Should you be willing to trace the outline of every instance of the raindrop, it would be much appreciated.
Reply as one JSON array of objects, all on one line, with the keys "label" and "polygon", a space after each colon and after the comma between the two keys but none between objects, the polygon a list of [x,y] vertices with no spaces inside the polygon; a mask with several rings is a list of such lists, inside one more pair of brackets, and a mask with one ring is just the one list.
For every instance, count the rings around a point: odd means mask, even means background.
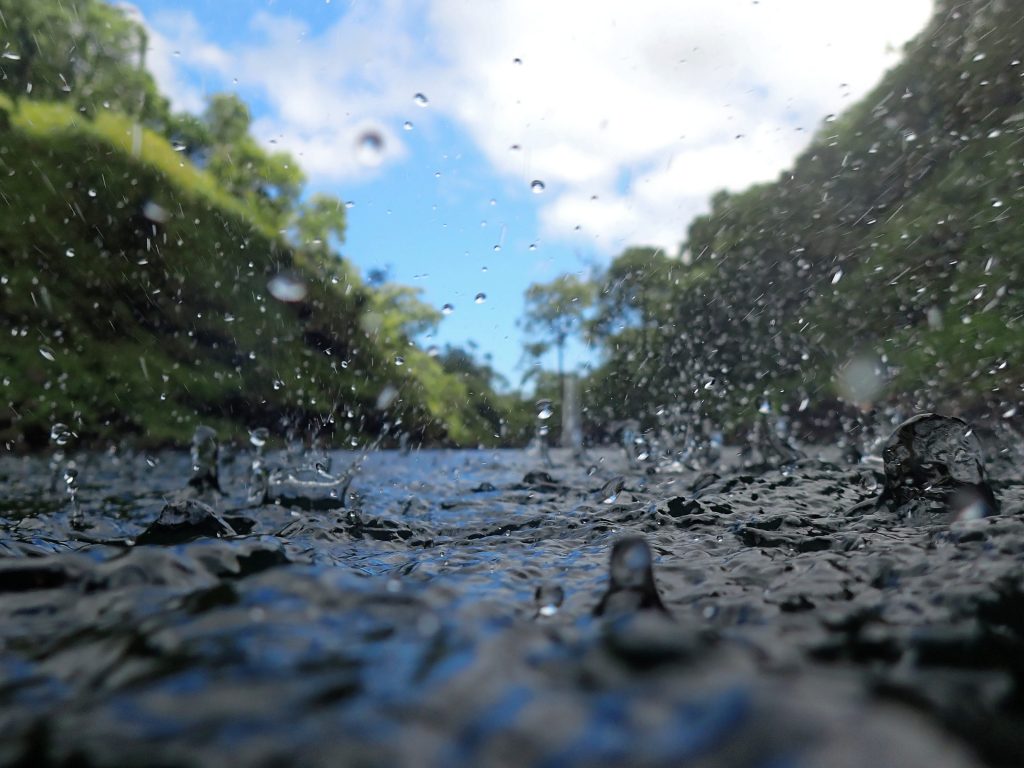
[{"label": "raindrop", "polygon": [[449,303],[445,303],[442,308],[442,314],[446,316],[452,314],[454,310],[454,306]]},{"label": "raindrop", "polygon": [[546,187],[543,181],[539,180],[533,180],[530,185],[531,191],[535,194],[540,194],[545,191]]},{"label": "raindrop", "polygon": [[564,600],[564,591],[561,586],[554,584],[544,584],[537,587],[535,594],[535,602],[537,609],[537,616],[546,618],[553,616],[557,613]]},{"label": "raindrop", "polygon": [[438,345],[431,345],[426,350],[427,354],[431,357],[437,357],[440,352]]},{"label": "raindrop", "polygon": [[284,387],[284,382],[280,379],[275,379],[272,385],[274,390],[277,391]]},{"label": "raindrop", "polygon": [[38,350],[42,357],[47,360],[51,362],[55,361],[55,354],[53,350],[49,347],[45,346],[40,346]]},{"label": "raindrop", "polygon": [[188,484],[201,490],[219,490],[218,470],[219,445],[216,431],[206,425],[200,425],[195,430],[190,451],[192,475]]},{"label": "raindrop", "polygon": [[74,248],[68,247],[65,252],[65,256],[68,258],[74,258],[76,254]]},{"label": "raindrop", "polygon": [[513,59],[513,64],[516,65],[522,65],[522,59],[518,57],[517,57]]},{"label": "raindrop", "polygon": [[0,55],[4,59],[15,61],[19,61],[21,58],[20,54],[10,51],[5,51]]},{"label": "raindrop", "polygon": [[87,193],[90,198],[96,198],[97,194],[96,190],[91,188],[89,189],[88,189]]},{"label": "raindrop", "polygon": [[412,122],[410,121],[405,121],[403,124],[403,128],[405,131],[409,131],[413,130],[414,126]]},{"label": "raindrop", "polygon": [[495,244],[497,245],[494,245],[492,250],[495,252],[500,252],[502,249],[500,244]]},{"label": "raindrop", "polygon": [[528,250],[532,252],[537,250],[537,246],[535,243],[531,243],[528,247]]},{"label": "raindrop", "polygon": [[625,479],[620,476],[607,481],[601,489],[599,493],[603,504],[613,504],[617,499],[619,494],[625,486]]},{"label": "raindrop", "polygon": [[250,431],[249,438],[251,445],[257,448],[261,448],[264,447],[269,438],[269,430],[263,426]]},{"label": "raindrop", "polygon": [[403,366],[405,363],[404,357],[397,355],[396,355],[394,359],[395,365],[398,366]]},{"label": "raindrop", "polygon": [[358,161],[363,165],[369,167],[374,167],[378,165],[382,162],[385,145],[384,139],[379,131],[372,129],[364,130],[357,138],[356,143],[356,156]]},{"label": "raindrop", "polygon": [[831,283],[833,285],[837,284],[841,280],[843,276],[843,270],[840,268],[838,268],[832,278]]},{"label": "raindrop", "polygon": [[486,293],[481,292],[475,295],[474,302],[477,304],[483,304],[486,300]]},{"label": "raindrop", "polygon": [[285,271],[274,276],[267,284],[268,291],[277,300],[288,303],[294,303],[302,301],[306,297],[308,290],[306,283],[296,275]]},{"label": "raindrop", "polygon": [[550,419],[553,414],[553,411],[551,405],[551,401],[547,400],[541,400],[537,402],[537,419],[544,420]]},{"label": "raindrop", "polygon": [[60,422],[52,424],[50,435],[50,440],[58,446],[63,446],[67,445],[74,435],[67,425]]},{"label": "raindrop", "polygon": [[413,98],[414,103],[418,106],[422,108],[428,106],[429,102],[428,98],[422,93],[416,93]]},{"label": "raindrop", "polygon": [[147,201],[143,207],[143,215],[150,221],[161,224],[167,222],[170,218],[170,213],[165,209],[153,201]]}]

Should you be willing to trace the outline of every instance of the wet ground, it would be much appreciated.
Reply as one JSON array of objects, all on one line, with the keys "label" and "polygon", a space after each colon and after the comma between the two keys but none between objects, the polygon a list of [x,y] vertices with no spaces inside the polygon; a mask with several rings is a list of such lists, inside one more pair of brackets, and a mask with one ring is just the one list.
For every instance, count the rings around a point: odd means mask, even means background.
[{"label": "wet ground", "polygon": [[218,493],[201,482],[184,492],[192,470],[188,453],[79,455],[75,459],[79,519],[65,491],[65,468],[45,458],[0,458],[0,763],[35,765],[388,765],[465,766],[662,765],[787,767],[1024,765],[1024,490],[1018,459],[990,448],[989,477],[1000,511],[945,501],[877,505],[886,485],[880,463],[849,465],[809,457],[781,467],[740,467],[734,457],[711,473],[675,466],[656,473],[629,466],[620,450],[604,449],[579,460],[556,450],[552,467],[528,451],[371,452],[358,472],[348,470],[358,456],[339,452],[320,462],[271,454],[264,465],[308,468],[274,475],[267,502],[249,498],[250,453],[221,454]]}]

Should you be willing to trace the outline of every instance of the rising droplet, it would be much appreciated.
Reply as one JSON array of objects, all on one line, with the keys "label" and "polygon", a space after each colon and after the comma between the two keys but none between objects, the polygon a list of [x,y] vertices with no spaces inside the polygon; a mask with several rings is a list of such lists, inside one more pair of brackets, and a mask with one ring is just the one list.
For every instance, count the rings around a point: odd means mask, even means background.
[{"label": "rising droplet", "polygon": [[249,438],[250,442],[254,447],[261,448],[265,445],[269,437],[269,430],[263,426],[250,431]]},{"label": "rising droplet", "polygon": [[297,275],[287,272],[283,272],[274,276],[267,284],[268,291],[277,300],[288,303],[300,302],[306,297],[308,290],[306,283]]},{"label": "rising droplet", "polygon": [[67,425],[58,421],[51,426],[50,438],[52,442],[59,446],[65,446],[72,438],[73,434]]},{"label": "rising droplet", "polygon": [[536,588],[535,595],[535,601],[538,616],[545,617],[551,617],[557,613],[564,600],[564,592],[561,586],[554,584],[544,584]]},{"label": "rising droplet", "polygon": [[545,191],[546,187],[543,181],[539,180],[533,180],[530,185],[531,191],[535,194],[540,194]]}]

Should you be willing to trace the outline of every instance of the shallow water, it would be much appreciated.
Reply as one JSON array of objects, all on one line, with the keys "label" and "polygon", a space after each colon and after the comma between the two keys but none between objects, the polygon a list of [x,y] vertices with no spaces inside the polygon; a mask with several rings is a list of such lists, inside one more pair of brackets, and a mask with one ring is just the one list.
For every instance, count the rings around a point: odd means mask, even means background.
[{"label": "shallow water", "polygon": [[[235,535],[203,535],[180,544],[152,526],[167,501],[180,496],[191,471],[187,453],[76,455],[83,529],[73,527],[67,499],[46,459],[0,458],[0,763],[85,765],[440,765],[952,766],[1024,764],[1024,528],[1019,463],[1005,455],[989,466],[1002,514],[973,520],[934,508],[908,512],[876,507],[883,477],[870,467],[807,459],[785,468],[718,468],[721,478],[685,469],[652,473],[629,468],[622,453],[608,448],[578,461],[556,450],[553,468],[526,451],[371,453],[346,488],[332,495],[297,484],[279,493],[285,505],[247,503],[248,452],[221,458],[222,495],[202,494]],[[652,548],[655,583],[666,610],[618,610],[592,616],[608,587],[611,545],[626,535],[642,535]],[[358,456],[336,452],[331,471],[341,474]],[[270,465],[293,465],[303,458],[270,455]]]}]

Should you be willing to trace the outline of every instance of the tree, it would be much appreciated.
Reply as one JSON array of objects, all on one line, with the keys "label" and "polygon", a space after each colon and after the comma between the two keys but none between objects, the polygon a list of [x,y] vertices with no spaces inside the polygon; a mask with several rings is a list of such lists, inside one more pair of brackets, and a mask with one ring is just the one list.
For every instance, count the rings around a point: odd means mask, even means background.
[{"label": "tree", "polygon": [[93,114],[101,108],[118,111],[154,125],[160,124],[169,116],[168,102],[159,94],[154,80],[144,66],[148,37],[139,17],[127,6],[115,6],[97,0],[1,0],[0,5],[0,31],[12,44],[7,53],[11,55],[0,60],[0,88],[16,100],[21,97],[59,101],[70,100],[86,114]]},{"label": "tree", "polygon": [[534,283],[528,287],[525,297],[526,303],[523,326],[527,333],[540,338],[536,342],[543,344],[553,344],[557,351],[557,368],[560,384],[564,382],[564,348],[568,338],[584,329],[586,312],[593,304],[595,293],[595,285],[574,275],[564,274],[549,283]]},{"label": "tree", "polygon": [[323,258],[334,252],[330,242],[332,238],[339,244],[344,242],[346,223],[346,212],[344,204],[338,199],[329,195],[317,193],[297,206],[294,222],[294,235],[300,247]]}]

